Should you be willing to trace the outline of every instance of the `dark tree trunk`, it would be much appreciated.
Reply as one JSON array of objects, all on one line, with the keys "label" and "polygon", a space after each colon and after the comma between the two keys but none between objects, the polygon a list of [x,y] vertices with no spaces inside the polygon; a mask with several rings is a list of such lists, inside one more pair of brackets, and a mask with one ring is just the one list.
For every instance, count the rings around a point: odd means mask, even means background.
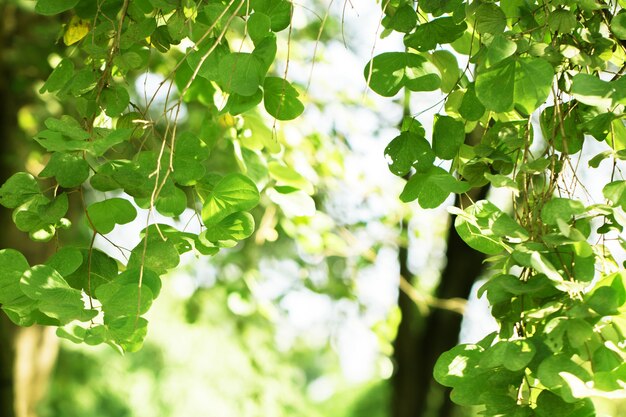
[{"label": "dark tree trunk", "polygon": [[4,417],[15,417],[14,396],[14,376],[13,367],[15,353],[13,344],[15,328],[4,314],[0,312],[0,415]]},{"label": "dark tree trunk", "polygon": [[[398,304],[402,317],[394,344],[394,356],[396,368],[392,382],[393,386],[392,405],[392,417],[415,417],[415,410],[419,409],[422,400],[418,394],[424,388],[421,381],[416,377],[420,371],[419,358],[417,361],[415,355],[419,350],[420,337],[423,332],[424,318],[418,309],[414,301],[404,292],[400,290],[398,298]],[[404,245],[399,248],[398,257],[401,277],[410,280],[411,274],[408,268],[408,248]]]},{"label": "dark tree trunk", "polygon": [[[421,314],[414,301],[401,290],[397,301],[402,315],[394,345],[395,371],[392,382],[393,387],[392,402],[392,417],[451,417],[456,408],[449,398],[449,391],[435,382],[432,376],[435,364],[440,355],[457,344],[462,321],[462,317],[458,312],[437,308],[431,309],[429,314]],[[472,287],[483,271],[484,255],[474,250],[465,244],[454,228],[454,217],[452,215],[448,231],[446,255],[447,263],[441,274],[440,281],[433,295],[437,299],[445,300],[457,298],[468,299]],[[460,208],[468,207],[472,202],[486,198],[488,186],[470,190],[468,195],[456,196],[455,205]],[[397,253],[401,276],[411,283],[413,277],[408,267],[408,248],[402,245]],[[467,144],[474,145],[479,142],[483,133],[481,129],[477,129],[467,134],[465,140]],[[410,114],[408,100],[405,96],[405,115]]]},{"label": "dark tree trunk", "polygon": [[[451,417],[455,407],[449,398],[449,392],[435,382],[432,376],[435,363],[440,355],[457,344],[462,320],[462,316],[456,312],[443,309],[432,309],[426,317],[422,316],[415,304],[405,293],[400,291],[398,303],[402,316],[394,346],[394,358],[396,366],[393,382],[393,417]],[[484,255],[472,249],[463,242],[453,225],[455,218],[451,218],[447,241],[446,256],[448,260],[434,295],[437,299],[468,298],[473,285],[482,272]],[[407,265],[408,251],[405,246],[399,249],[399,261],[402,276],[409,280],[411,275]],[[475,189],[471,199],[475,201],[485,198],[488,188]],[[468,203],[457,196],[456,207],[466,207]]]}]

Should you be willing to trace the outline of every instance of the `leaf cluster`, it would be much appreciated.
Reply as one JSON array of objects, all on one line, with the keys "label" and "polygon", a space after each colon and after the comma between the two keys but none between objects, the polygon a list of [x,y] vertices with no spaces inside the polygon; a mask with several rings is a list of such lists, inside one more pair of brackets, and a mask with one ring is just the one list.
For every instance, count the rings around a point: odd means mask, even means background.
[{"label": "leaf cluster", "polygon": [[[396,31],[403,35],[405,51],[378,54],[366,66],[363,74],[372,91],[389,98],[403,90],[407,98],[416,92],[440,90],[444,96],[430,129],[425,129],[415,117],[407,117],[385,151],[391,173],[408,178],[400,198],[406,202],[415,200],[423,208],[436,208],[452,193],[463,194],[476,187],[490,187],[510,194],[510,207],[505,210],[486,200],[474,201],[467,207],[451,208],[457,232],[470,247],[489,256],[490,277],[478,293],[488,299],[500,330],[476,344],[461,345],[444,354],[437,363],[435,379],[452,389],[451,400],[464,406],[481,406],[483,416],[595,416],[593,398],[625,398],[625,324],[626,300],[624,266],[616,261],[624,246],[624,181],[618,167],[625,149],[623,74],[626,55],[623,2],[553,1],[419,1],[392,0],[383,4],[385,35]],[[597,168],[606,159],[613,159],[613,171],[599,187],[603,194],[589,192],[581,173],[586,160],[590,168]],[[593,158],[583,151],[591,140],[607,149]],[[468,64],[460,67],[461,56]]]}]

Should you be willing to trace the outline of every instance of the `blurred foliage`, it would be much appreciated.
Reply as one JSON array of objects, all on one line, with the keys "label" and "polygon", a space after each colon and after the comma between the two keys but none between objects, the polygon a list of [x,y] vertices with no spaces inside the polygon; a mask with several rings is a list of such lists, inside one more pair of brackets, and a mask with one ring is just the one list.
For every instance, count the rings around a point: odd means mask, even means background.
[{"label": "blurred foliage", "polygon": [[237,316],[228,309],[227,294],[222,287],[204,290],[202,314],[189,324],[182,300],[164,296],[151,313],[154,325],[143,349],[123,356],[108,347],[96,348],[65,344],[60,354],[48,397],[40,406],[41,417],[124,417],[159,417],[188,415],[199,416],[247,416],[358,417],[387,416],[388,386],[383,382],[350,388],[344,387],[323,403],[313,403],[306,391],[310,383],[321,376],[339,379],[337,357],[327,343],[320,350],[301,342],[284,352],[276,344],[276,327],[257,314],[244,317]]}]

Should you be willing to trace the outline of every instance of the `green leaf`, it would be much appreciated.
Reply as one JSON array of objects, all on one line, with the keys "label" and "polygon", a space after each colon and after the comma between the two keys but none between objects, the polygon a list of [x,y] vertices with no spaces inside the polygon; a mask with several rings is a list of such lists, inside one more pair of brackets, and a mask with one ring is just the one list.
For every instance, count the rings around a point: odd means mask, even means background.
[{"label": "green leaf", "polygon": [[422,208],[435,208],[442,204],[451,193],[463,193],[469,190],[470,186],[466,182],[462,182],[458,180],[442,168],[433,166],[424,172],[418,172],[411,177],[405,186],[399,198],[404,202],[409,202],[417,199]]},{"label": "green leaf", "polygon": [[127,71],[135,69],[139,69],[145,65],[146,65],[146,61],[142,55],[134,51],[130,51],[116,56],[113,61],[122,71]]},{"label": "green leaf", "polygon": [[199,255],[215,255],[219,250],[219,248],[202,238],[202,235],[191,233],[182,232],[171,226],[163,224],[153,224],[143,231],[141,232],[144,236],[146,232],[153,235],[163,236],[167,241],[173,245],[176,250],[180,255],[193,250]]},{"label": "green leaf", "polygon": [[498,188],[508,188],[513,191],[516,195],[519,194],[519,187],[517,183],[509,177],[504,175],[497,174],[495,175],[484,172],[484,178],[488,180],[491,184],[491,186]]},{"label": "green leaf", "polygon": [[35,6],[35,11],[40,14],[44,15],[49,16],[55,15],[66,11],[71,9],[77,5],[80,0],[38,0]]},{"label": "green leaf", "polygon": [[433,51],[431,55],[431,60],[441,73],[442,82],[440,87],[442,92],[447,93],[451,92],[454,89],[461,78],[461,74],[456,57],[451,52],[443,50]]},{"label": "green leaf", "polygon": [[116,117],[123,113],[129,105],[130,99],[128,91],[122,86],[117,85],[105,88],[102,92],[101,100],[106,114],[111,117]]},{"label": "green leaf", "polygon": [[585,300],[588,306],[599,314],[603,316],[615,315],[619,314],[619,309],[624,303],[624,287],[621,280],[614,280],[613,284],[617,283],[614,289],[614,285],[604,285],[598,287],[593,291],[585,296]]},{"label": "green leaf", "polygon": [[141,349],[144,340],[147,334],[148,321],[141,317],[120,317],[107,324],[107,328],[112,339],[116,343],[126,352],[135,352]]},{"label": "green leaf", "polygon": [[197,181],[205,175],[206,170],[202,162],[208,159],[210,151],[209,147],[195,135],[190,132],[184,132],[178,136],[176,140],[175,149],[173,160],[173,169],[172,176],[175,182],[181,185],[186,186],[194,185]]},{"label": "green leaf", "polygon": [[138,112],[128,112],[117,118],[117,121],[115,126],[116,130],[123,130],[131,129],[132,133],[131,138],[141,138],[144,134],[146,122],[143,120],[143,116]]},{"label": "green leaf", "polygon": [[106,129],[96,130],[97,134],[93,141],[89,143],[86,150],[95,156],[103,156],[111,147],[129,140],[135,130],[129,128],[127,129],[119,128],[114,130]]},{"label": "green leaf", "polygon": [[43,94],[47,91],[52,93],[56,91],[61,90],[72,78],[74,74],[74,66],[73,62],[69,59],[65,58],[59,62],[46,81],[39,91],[39,93]]},{"label": "green leaf", "polygon": [[542,361],[537,370],[537,376],[543,385],[554,392],[556,392],[566,384],[560,373],[565,372],[575,375],[586,381],[590,379],[590,376],[587,371],[577,364],[570,358],[563,354],[556,354],[548,357]]},{"label": "green leaf", "polygon": [[487,284],[479,290],[479,297],[485,289],[491,291],[487,286],[496,286],[501,288],[507,292],[506,300],[509,300],[511,294],[515,295],[530,294],[534,293],[539,295],[544,290],[551,288],[551,282],[543,275],[537,275],[532,277],[526,281],[521,280],[519,277],[506,274],[498,275],[490,279]]},{"label": "green leaf", "polygon": [[[156,171],[156,162],[158,155],[150,151],[139,152],[134,162],[119,160],[109,164],[104,165],[104,169],[101,168],[98,174],[101,179],[108,176],[109,186],[113,187],[118,184],[117,188],[123,188],[126,193],[136,198],[142,198],[149,199],[155,187],[155,178],[150,174]],[[169,162],[162,158],[162,168],[166,166]]]},{"label": "green leaf", "polygon": [[46,265],[38,265],[24,272],[20,280],[20,287],[26,296],[34,300],[38,301],[37,307],[41,312],[50,317],[58,320],[62,325],[74,320],[88,320],[94,317],[98,313],[94,310],[85,310],[81,292],[75,289],[71,288],[59,273],[51,267]]},{"label": "green leaf", "polygon": [[56,227],[67,212],[69,207],[67,194],[63,193],[51,201],[42,195],[33,198],[17,208],[13,213],[13,220],[19,230],[29,233],[31,238],[38,241],[48,241],[54,236]]},{"label": "green leaf", "polygon": [[613,156],[613,152],[610,150],[606,150],[597,154],[588,161],[588,166],[594,168],[598,168],[601,163],[605,160]]},{"label": "green leaf", "polygon": [[136,217],[137,213],[135,207],[128,200],[120,198],[111,198],[103,201],[94,203],[87,207],[87,212],[91,225],[99,234],[106,234],[111,232],[114,228],[116,224],[125,224],[133,221]]},{"label": "green leaf", "polygon": [[74,97],[78,97],[86,94],[93,90],[96,86],[98,82],[99,73],[89,68],[85,68],[81,70],[76,72],[70,81],[69,86],[70,92]]},{"label": "green leaf", "polygon": [[477,202],[463,211],[458,213],[455,223],[455,229],[464,242],[477,251],[490,255],[496,255],[508,246],[502,242],[502,238],[515,238],[524,240],[528,237],[527,232],[516,222],[508,215],[500,210],[497,206],[485,200]]},{"label": "green leaf", "polygon": [[239,241],[247,238],[255,231],[255,222],[253,216],[246,212],[238,212],[230,215],[225,218],[218,223],[208,226],[204,233],[204,238],[211,242],[217,243],[223,241]]},{"label": "green leaf", "polygon": [[[81,248],[80,252],[82,256],[83,262],[77,270],[66,276],[64,272],[69,266],[63,266],[63,271],[58,270],[65,278],[69,285],[73,288],[80,290],[84,290],[86,294],[93,296],[96,288],[114,279],[118,274],[118,268],[117,261],[102,251],[95,249],[88,250]],[[51,266],[55,267],[58,262],[50,260]],[[71,256],[70,260],[74,259],[75,255]],[[78,261],[76,258],[73,262]]]},{"label": "green leaf", "polygon": [[546,202],[541,211],[541,219],[546,224],[553,225],[557,225],[557,221],[561,220],[567,223],[571,222],[574,216],[584,213],[585,209],[584,205],[580,201],[563,198],[557,198],[555,197]]},{"label": "green leaf", "polygon": [[453,118],[448,116],[436,115],[434,124],[432,137],[433,143],[433,148],[436,156],[442,159],[454,159],[465,140],[465,136],[464,125],[462,121],[458,121]]},{"label": "green leaf", "polygon": [[233,173],[222,178],[215,186],[205,199],[202,211],[202,218],[206,226],[214,225],[231,214],[240,211],[246,211],[251,209],[258,204],[260,196],[255,183],[243,174]]},{"label": "green leaf", "polygon": [[592,325],[586,321],[582,319],[578,318],[573,318],[575,319],[567,320],[565,323],[568,339],[572,346],[576,348],[580,347],[589,342],[592,338],[594,333]]},{"label": "green leaf", "polygon": [[444,13],[453,13],[458,6],[460,2],[457,0],[421,0],[419,6],[424,12],[433,14],[435,16],[439,16]]},{"label": "green leaf", "polygon": [[186,24],[186,18],[182,10],[177,10],[168,18],[167,23],[167,27],[170,37],[175,41],[179,42],[186,37],[188,37],[189,32],[188,27]]},{"label": "green leaf", "polygon": [[156,201],[155,207],[160,214],[170,217],[177,217],[183,213],[187,206],[187,196],[183,190],[175,186],[171,181],[167,181]]},{"label": "green leaf", "polygon": [[604,186],[602,191],[605,198],[611,201],[615,206],[619,206],[624,210],[626,210],[626,181],[621,180],[619,181],[614,181]]},{"label": "green leaf", "polygon": [[254,12],[256,13],[251,14],[247,21],[247,26],[250,37],[255,45],[265,38],[270,32],[271,28],[271,21],[270,17],[263,13],[259,12]]},{"label": "green leaf", "polygon": [[3,304],[2,309],[9,319],[18,326],[31,326],[36,323],[52,325],[58,325],[58,322],[42,314],[37,308],[37,302],[27,297],[22,293],[21,297],[11,300],[11,302],[7,304]]},{"label": "green leaf", "polygon": [[578,73],[573,77],[571,91],[572,95],[580,102],[591,106],[605,107],[609,107],[613,105],[613,96],[615,92],[614,84],[600,79],[596,76],[590,74]]},{"label": "green leaf", "polygon": [[493,34],[495,35],[504,32],[507,23],[505,14],[503,12],[495,3],[483,3],[474,11],[475,27],[476,31],[480,34]]},{"label": "green leaf", "polygon": [[480,120],[483,116],[486,110],[482,103],[478,99],[475,92],[475,88],[474,83],[471,83],[464,94],[462,99],[461,104],[458,110],[459,114],[464,118],[469,121],[476,121]]},{"label": "green leaf", "polygon": [[553,417],[559,415],[571,417],[596,417],[596,411],[592,401],[588,398],[577,402],[567,402],[561,397],[547,390],[542,390],[537,399],[537,405],[535,412],[537,417]]},{"label": "green leaf", "polygon": [[259,58],[263,65],[262,70],[263,75],[265,75],[273,63],[276,57],[277,49],[277,43],[276,34],[271,33],[262,40],[255,46],[254,52],[252,52],[255,57]]},{"label": "green leaf", "polygon": [[502,35],[495,35],[488,46],[487,51],[485,58],[485,64],[488,68],[502,61],[511,56],[516,52],[517,48],[517,44],[506,37]]},{"label": "green leaf", "polygon": [[51,157],[45,168],[40,172],[39,177],[44,178],[51,177],[55,177],[59,186],[66,188],[73,188],[77,187],[86,181],[89,175],[89,165],[84,159],[76,155],[72,154],[56,152]]},{"label": "green leaf", "polygon": [[256,12],[260,12],[268,16],[271,21],[271,30],[274,32],[278,32],[287,28],[291,24],[292,7],[292,3],[285,0],[253,0],[249,3]]},{"label": "green leaf", "polygon": [[584,135],[581,129],[583,122],[579,116],[578,107],[573,107],[569,104],[565,104],[560,107],[560,114],[556,116],[554,106],[547,107],[541,114],[540,122],[544,138],[548,141],[560,152],[565,152],[569,154],[575,154],[581,150],[584,142]]},{"label": "green leaf", "polygon": [[599,141],[604,141],[611,132],[612,127],[612,123],[615,119],[615,114],[611,112],[605,112],[593,107],[579,103],[577,106],[579,112],[580,118],[583,122],[579,129],[585,133],[592,136]]},{"label": "green leaf", "polygon": [[89,135],[83,139],[78,139],[71,137],[75,132],[70,130],[62,131],[60,128],[60,131],[50,130],[41,131],[35,138],[38,143],[47,150],[51,152],[60,152],[83,151],[89,150],[93,144],[87,141]]},{"label": "green leaf", "polygon": [[299,94],[295,88],[287,81],[278,77],[266,77],[264,84],[264,102],[265,108],[269,114],[279,120],[292,120],[299,116],[304,110],[304,106],[298,99]]},{"label": "green leaf", "polygon": [[138,283],[127,283],[123,281],[115,280],[100,286],[96,290],[96,295],[101,304],[107,321],[120,317],[127,316],[135,317],[146,313],[152,304],[154,297],[150,288],[147,286],[139,288]]},{"label": "green leaf", "polygon": [[469,345],[465,344],[457,346],[441,355],[434,366],[434,377],[436,381],[445,386],[453,387],[451,398],[454,403],[467,406],[485,404],[484,393],[489,392],[491,398],[498,395],[506,394],[509,385],[519,385],[519,378],[513,373],[504,370],[494,373],[487,369],[482,368],[479,364],[481,357],[486,353],[481,345]]},{"label": "green leaf", "polygon": [[577,25],[577,21],[576,17],[572,11],[560,8],[551,12],[548,16],[548,25],[551,31],[560,33],[561,34],[566,34],[570,33],[575,29]]},{"label": "green leaf", "polygon": [[164,240],[156,233],[154,232],[149,234],[147,240],[144,238],[132,251],[128,264],[128,268],[140,268],[142,266],[151,270],[160,276],[169,270],[176,267],[180,261],[180,256],[173,242],[169,240]]},{"label": "green leaf", "polygon": [[142,281],[142,286],[148,288],[153,296],[155,300],[160,293],[162,286],[162,282],[159,276],[152,270],[145,268],[142,270],[139,268],[130,268],[119,274],[113,282],[118,285],[122,286],[131,284],[137,286],[140,280]]},{"label": "green leaf", "polygon": [[575,283],[566,282],[562,275],[545,255],[547,248],[543,245],[531,242],[517,244],[512,254],[513,258],[522,266],[532,268],[538,272],[543,274],[552,281],[553,285],[558,289],[562,291],[566,291],[570,290],[570,285],[576,287]]},{"label": "green leaf", "polygon": [[122,34],[120,38],[120,48],[123,50],[131,48],[136,44],[143,41],[151,35],[156,30],[157,26],[156,20],[153,18],[147,18],[138,23],[131,23]]},{"label": "green leaf", "polygon": [[626,13],[622,10],[612,18],[610,26],[611,30],[616,37],[621,40],[626,40]]},{"label": "green leaf", "polygon": [[263,91],[259,88],[256,93],[250,96],[243,96],[236,94],[230,94],[227,103],[222,111],[223,112],[227,112],[234,116],[245,112],[257,106],[263,99]]},{"label": "green leaf", "polygon": [[477,345],[463,344],[455,347],[441,355],[438,359],[434,368],[433,375],[436,381],[444,386],[453,387],[465,380],[470,376],[473,370],[477,366],[484,349]]},{"label": "green leaf", "polygon": [[536,354],[536,348],[529,339],[523,340],[501,341],[487,349],[483,357],[480,362],[481,366],[492,368],[502,366],[511,371],[519,371],[525,369]]},{"label": "green leaf", "polygon": [[19,301],[24,295],[19,285],[20,279],[24,272],[30,268],[26,258],[19,252],[13,249],[4,249],[0,251],[0,303],[4,306],[10,305]]},{"label": "green leaf", "polygon": [[411,167],[414,166],[418,172],[427,171],[433,164],[435,160],[435,154],[427,140],[423,137],[409,131],[405,131],[391,141],[385,150],[385,156],[389,164],[389,168],[392,173],[398,176],[403,176],[410,172]]},{"label": "green leaf", "polygon": [[499,113],[511,111],[516,104],[528,115],[545,102],[551,90],[554,73],[552,66],[545,59],[528,57],[515,59],[509,58],[493,66],[478,73],[476,77],[476,95],[483,105],[488,109]]},{"label": "green leaf", "polygon": [[446,44],[451,43],[460,38],[467,29],[467,24],[464,22],[458,23],[451,17],[441,17],[425,23],[419,24],[414,32],[405,36],[404,41],[405,45],[418,51],[424,52],[432,50],[436,48],[437,44]]},{"label": "green leaf", "polygon": [[34,197],[41,194],[39,186],[33,176],[24,172],[18,172],[10,177],[0,188],[0,204],[5,207],[12,209],[18,207]]},{"label": "green leaf", "polygon": [[[626,151],[626,126],[623,120],[620,119],[616,119],[611,122],[610,129],[610,135],[606,139],[606,141],[609,145],[612,148],[616,151],[618,151],[618,157],[622,157]],[[626,85],[624,85],[625,90],[626,89]]]},{"label": "green leaf", "polygon": [[157,27],[155,31],[151,34],[150,39],[150,44],[161,53],[166,53],[170,49],[171,45],[180,43],[180,41],[175,41],[172,37],[166,25],[162,25]]},{"label": "green leaf", "polygon": [[386,27],[394,30],[398,32],[402,32],[407,33],[411,31],[416,26],[417,22],[417,14],[414,8],[410,5],[406,4],[406,5],[399,7],[391,17],[387,23]]},{"label": "green leaf", "polygon": [[90,138],[90,134],[84,130],[78,121],[70,116],[64,115],[59,119],[53,118],[49,118],[44,121],[47,128],[54,132],[60,133],[70,139],[78,141],[85,141]]},{"label": "green leaf", "polygon": [[[198,75],[208,80],[216,81],[220,78],[219,66],[220,62],[230,53],[229,48],[222,44],[218,44],[215,47],[217,40],[213,39],[208,39],[195,51],[190,52],[187,58],[187,62],[190,68],[189,71],[189,78],[184,81],[179,87],[181,90],[185,86],[194,70],[198,69]],[[180,76],[184,71],[177,71],[177,75]],[[203,61],[201,60],[206,56]],[[202,61],[202,65],[199,64]]]},{"label": "green leaf", "polygon": [[438,69],[424,57],[413,53],[393,52],[386,52],[375,57],[366,66],[364,72],[364,77],[369,83],[369,87],[380,95],[387,97],[391,97],[398,93],[403,86],[412,91],[433,91],[439,88],[441,84],[441,78]]},{"label": "green leaf", "polygon": [[262,84],[265,76],[263,61],[254,54],[237,52],[228,54],[219,62],[218,79],[225,92],[238,94],[244,96],[249,96],[254,95]]},{"label": "green leaf", "polygon": [[80,268],[84,261],[83,256],[80,250],[73,247],[67,246],[60,249],[46,261],[46,265],[47,265],[55,269],[58,273],[64,277],[66,277],[72,274]]}]

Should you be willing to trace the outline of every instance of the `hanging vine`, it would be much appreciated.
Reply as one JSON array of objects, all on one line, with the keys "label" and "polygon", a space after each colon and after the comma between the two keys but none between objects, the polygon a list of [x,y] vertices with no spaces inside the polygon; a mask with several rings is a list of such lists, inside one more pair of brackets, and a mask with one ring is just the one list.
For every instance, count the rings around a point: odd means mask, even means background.
[{"label": "hanging vine", "polygon": [[[626,144],[624,113],[626,86],[621,76],[624,71],[626,14],[622,2],[523,1],[421,1],[417,3],[397,0],[383,6],[385,33],[402,32],[406,51],[384,53],[374,57],[363,72],[372,90],[390,98],[403,89],[413,92],[441,90],[445,95],[440,114],[435,116],[430,139],[417,119],[407,124],[386,149],[391,171],[398,176],[411,175],[400,197],[405,202],[416,200],[424,208],[437,208],[453,193],[466,193],[469,189],[487,184],[511,196],[508,208],[483,199],[463,209],[449,209],[456,216],[455,229],[469,246],[489,256],[490,276],[478,293],[488,299],[500,329],[476,344],[463,344],[442,355],[433,372],[437,382],[452,388],[452,401],[464,406],[480,406],[486,416],[595,416],[593,398],[623,399],[626,395],[625,338],[626,274],[623,268],[625,183],[620,170]],[[589,173],[606,160],[612,167],[610,175]],[[479,144],[465,143],[466,133],[479,133]],[[456,60],[465,55],[468,64],[461,68]],[[594,157],[587,148],[604,148]]]}]

